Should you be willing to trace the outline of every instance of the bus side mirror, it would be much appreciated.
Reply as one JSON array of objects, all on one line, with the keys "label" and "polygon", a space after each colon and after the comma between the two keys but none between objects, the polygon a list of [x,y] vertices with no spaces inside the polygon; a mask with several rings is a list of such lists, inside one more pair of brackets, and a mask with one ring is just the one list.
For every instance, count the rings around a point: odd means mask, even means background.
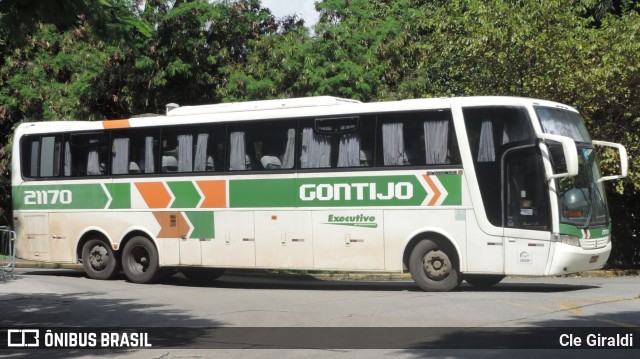
[{"label": "bus side mirror", "polygon": [[620,144],[611,142],[593,140],[592,143],[595,145],[610,147],[612,147],[618,150],[620,158],[620,164],[621,174],[619,175],[603,176],[597,181],[600,182],[618,179],[625,178],[628,173],[628,163],[627,152],[624,146]]},{"label": "bus side mirror", "polygon": [[547,180],[550,180],[558,178],[572,177],[577,175],[579,170],[578,161],[578,155],[576,146],[574,140],[569,137],[551,134],[544,133],[539,135],[539,138],[546,141],[546,140],[558,142],[562,145],[564,158],[566,163],[567,172],[565,173],[553,174],[547,175]]}]

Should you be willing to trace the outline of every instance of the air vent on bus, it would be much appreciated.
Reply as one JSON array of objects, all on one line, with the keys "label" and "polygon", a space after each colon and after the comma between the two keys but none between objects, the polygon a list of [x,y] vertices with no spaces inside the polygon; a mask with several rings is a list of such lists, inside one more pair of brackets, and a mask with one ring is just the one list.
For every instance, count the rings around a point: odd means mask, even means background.
[{"label": "air vent on bus", "polygon": [[[189,106],[180,107],[175,104],[171,104],[167,105],[167,116],[223,113],[285,109],[324,106],[330,106],[361,103],[360,101],[334,97],[328,96],[317,96],[312,97],[284,99],[242,102],[223,103],[211,105]],[[177,107],[169,107],[173,105]]]}]

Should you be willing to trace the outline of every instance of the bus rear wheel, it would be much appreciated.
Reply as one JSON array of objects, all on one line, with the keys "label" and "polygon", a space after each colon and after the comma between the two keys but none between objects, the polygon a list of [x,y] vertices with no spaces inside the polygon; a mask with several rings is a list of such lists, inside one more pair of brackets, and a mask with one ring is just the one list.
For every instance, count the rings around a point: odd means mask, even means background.
[{"label": "bus rear wheel", "polygon": [[459,274],[456,266],[455,259],[450,249],[440,246],[435,242],[431,240],[422,240],[412,250],[409,260],[409,269],[413,279],[420,288],[425,291],[439,292],[450,291],[456,288],[459,284]]},{"label": "bus rear wheel", "polygon": [[499,283],[499,282],[506,277],[503,275],[480,275],[468,274],[464,276],[464,280],[473,286],[479,288],[485,288],[493,286]]},{"label": "bus rear wheel", "polygon": [[132,282],[141,284],[154,282],[160,277],[161,273],[159,266],[158,252],[153,243],[148,239],[142,236],[138,236],[132,238],[125,246],[122,255],[122,264],[123,270],[128,280]]},{"label": "bus rear wheel", "polygon": [[82,261],[84,269],[88,276],[93,279],[103,280],[112,279],[119,271],[118,263],[112,250],[107,243],[99,239],[91,239],[83,245],[82,252]]}]

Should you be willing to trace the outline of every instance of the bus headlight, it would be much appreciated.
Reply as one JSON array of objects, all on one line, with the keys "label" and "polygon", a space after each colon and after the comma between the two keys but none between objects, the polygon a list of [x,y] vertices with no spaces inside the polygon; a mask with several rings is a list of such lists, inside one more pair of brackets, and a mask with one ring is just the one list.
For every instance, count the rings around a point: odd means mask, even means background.
[{"label": "bus headlight", "polygon": [[556,234],[558,233],[554,234],[553,239],[554,242],[558,242],[570,245],[580,247],[580,240],[579,238],[575,236],[562,234]]}]

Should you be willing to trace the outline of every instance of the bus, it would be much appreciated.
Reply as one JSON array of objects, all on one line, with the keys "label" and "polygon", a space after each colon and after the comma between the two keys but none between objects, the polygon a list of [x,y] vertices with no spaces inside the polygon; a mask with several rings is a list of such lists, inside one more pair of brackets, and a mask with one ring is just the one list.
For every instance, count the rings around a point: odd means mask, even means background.
[{"label": "bus", "polygon": [[[497,284],[506,276],[553,276],[603,268],[611,252],[611,223],[603,182],[627,176],[627,153],[621,144],[592,140],[578,112],[569,106],[544,100],[510,97],[476,97],[421,99],[368,103],[325,96],[195,106],[168,106],[167,114],[106,121],[29,122],[18,125],[13,142],[12,175],[13,216],[18,258],[57,263],[81,263],[90,279],[111,279],[122,270],[131,283],[149,283],[178,270],[190,278],[213,280],[229,269],[328,271],[409,272],[417,285],[424,291],[451,291],[464,280],[478,288]],[[601,175],[596,148],[600,147],[619,159],[614,175]]]}]

